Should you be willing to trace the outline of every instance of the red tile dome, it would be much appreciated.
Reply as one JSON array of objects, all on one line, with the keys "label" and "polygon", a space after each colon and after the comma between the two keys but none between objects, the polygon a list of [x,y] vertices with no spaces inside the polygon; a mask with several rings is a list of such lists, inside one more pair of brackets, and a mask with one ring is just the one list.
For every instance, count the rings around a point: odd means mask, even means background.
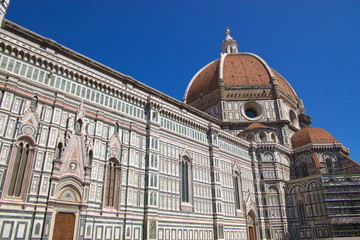
[{"label": "red tile dome", "polygon": [[294,134],[291,139],[293,149],[294,148],[295,148],[303,146],[310,143],[336,143],[340,142],[336,139],[329,133],[325,130],[321,128],[317,127],[308,127],[301,129]]},{"label": "red tile dome", "polygon": [[255,54],[247,53],[223,53],[220,58],[210,63],[200,70],[193,78],[189,84],[184,97],[185,102],[189,103],[189,104],[206,95],[211,93],[216,90],[221,86],[230,87],[252,87],[257,86],[262,87],[270,86],[271,84],[275,84],[273,80],[277,80],[278,87],[290,97],[296,100],[297,96],[295,92],[288,82],[278,73],[269,67],[265,61]]}]

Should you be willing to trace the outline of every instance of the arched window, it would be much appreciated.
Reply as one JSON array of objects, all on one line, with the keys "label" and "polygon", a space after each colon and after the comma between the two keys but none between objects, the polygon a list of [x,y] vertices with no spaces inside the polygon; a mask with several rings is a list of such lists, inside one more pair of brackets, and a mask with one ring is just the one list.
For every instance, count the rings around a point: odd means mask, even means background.
[{"label": "arched window", "polygon": [[55,150],[55,158],[58,159],[61,157],[62,152],[63,148],[63,144],[60,142]]},{"label": "arched window", "polygon": [[183,202],[190,203],[190,185],[191,173],[190,171],[191,167],[189,159],[187,157],[183,157],[181,164],[181,201]]},{"label": "arched window", "polygon": [[90,166],[91,166],[93,158],[93,152],[94,151],[90,150],[87,157],[87,165]]},{"label": "arched window", "polygon": [[21,141],[18,146],[15,158],[14,163],[13,169],[11,174],[10,183],[8,191],[8,195],[11,196],[19,197],[21,194],[22,187],[24,186],[24,180],[25,171],[27,164],[29,160],[29,153],[30,145],[28,141]]},{"label": "arched window", "polygon": [[118,122],[116,122],[116,129],[115,133],[118,134],[119,134],[120,130],[120,127]]},{"label": "arched window", "polygon": [[235,174],[233,178],[234,186],[234,191],[235,197],[234,195],[235,201],[235,206],[237,210],[241,210],[242,208],[242,191],[241,178],[239,173],[237,172],[235,172]]},{"label": "arched window", "polygon": [[274,161],[274,155],[271,153],[268,152],[264,154],[264,161]]},{"label": "arched window", "polygon": [[80,119],[76,122],[75,127],[75,133],[80,134],[81,133],[82,125],[82,120]]},{"label": "arched window", "polygon": [[153,221],[149,221],[149,239],[156,239],[156,221],[155,221],[151,220]]},{"label": "arched window", "polygon": [[271,140],[272,142],[276,142],[276,137],[274,133],[272,133],[271,136]]},{"label": "arched window", "polygon": [[107,164],[106,168],[105,191],[105,206],[108,207],[115,207],[118,200],[118,194],[119,190],[117,186],[118,186],[118,181],[120,180],[119,175],[120,171],[120,167],[116,159],[110,159]]},{"label": "arched window", "polygon": [[252,142],[254,141],[254,136],[252,134],[248,134],[246,138],[247,138],[247,141]]},{"label": "arched window", "polygon": [[37,223],[35,229],[35,233],[37,236],[40,232],[40,223]]},{"label": "arched window", "polygon": [[30,105],[30,109],[35,110],[37,109],[38,101],[38,97],[36,96],[34,96],[31,101]]},{"label": "arched window", "polygon": [[304,177],[308,176],[308,168],[306,163],[304,162],[302,162],[301,165],[301,173],[302,177]]},{"label": "arched window", "polygon": [[334,171],[333,164],[332,160],[329,158],[327,158],[326,161],[327,173],[332,174],[333,174]]},{"label": "arched window", "polygon": [[267,135],[263,132],[261,132],[259,136],[260,137],[260,141],[262,142],[266,142],[267,141],[266,136]]},{"label": "arched window", "polygon": [[298,121],[295,113],[293,112],[295,111],[290,110],[289,115],[291,124],[295,126],[296,128],[298,125]]},{"label": "arched window", "polygon": [[304,203],[298,203],[297,208],[298,212],[298,216],[300,224],[301,225],[305,225],[307,224],[306,217],[305,207]]},{"label": "arched window", "polygon": [[296,168],[296,175],[298,178],[305,177],[309,175],[308,172],[308,168],[306,162],[302,161],[304,162],[301,162]]}]

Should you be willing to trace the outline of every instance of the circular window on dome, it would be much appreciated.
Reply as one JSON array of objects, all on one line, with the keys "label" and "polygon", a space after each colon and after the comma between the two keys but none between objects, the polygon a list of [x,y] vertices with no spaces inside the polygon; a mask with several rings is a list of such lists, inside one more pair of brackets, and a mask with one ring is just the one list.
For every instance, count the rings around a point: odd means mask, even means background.
[{"label": "circular window on dome", "polygon": [[263,110],[261,105],[255,102],[248,102],[244,104],[242,108],[242,113],[245,118],[249,120],[257,120],[261,118],[263,114]]}]

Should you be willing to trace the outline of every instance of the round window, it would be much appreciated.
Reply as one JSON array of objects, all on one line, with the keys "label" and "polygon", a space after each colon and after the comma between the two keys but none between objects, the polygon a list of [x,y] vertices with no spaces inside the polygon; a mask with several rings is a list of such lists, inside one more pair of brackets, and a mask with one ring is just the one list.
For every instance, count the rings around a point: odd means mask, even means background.
[{"label": "round window", "polygon": [[255,110],[251,109],[249,109],[245,110],[245,112],[246,116],[250,118],[253,118],[257,117],[257,112]]},{"label": "round window", "polygon": [[253,102],[246,102],[242,107],[242,113],[245,118],[249,120],[257,120],[261,118],[263,114],[263,110],[261,105],[259,103]]}]

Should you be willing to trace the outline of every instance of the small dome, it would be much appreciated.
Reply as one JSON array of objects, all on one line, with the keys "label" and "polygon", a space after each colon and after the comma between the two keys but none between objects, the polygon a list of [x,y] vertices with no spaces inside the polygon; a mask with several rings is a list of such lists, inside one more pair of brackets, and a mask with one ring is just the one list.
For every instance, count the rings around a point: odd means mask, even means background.
[{"label": "small dome", "polygon": [[340,142],[336,139],[329,133],[325,130],[321,128],[315,127],[308,127],[301,129],[294,134],[291,139],[293,149],[294,148],[295,148],[303,146],[310,143],[336,143]]},{"label": "small dome", "polygon": [[259,123],[251,123],[248,127],[243,130],[245,131],[250,130],[258,128],[271,128],[263,124]]}]

